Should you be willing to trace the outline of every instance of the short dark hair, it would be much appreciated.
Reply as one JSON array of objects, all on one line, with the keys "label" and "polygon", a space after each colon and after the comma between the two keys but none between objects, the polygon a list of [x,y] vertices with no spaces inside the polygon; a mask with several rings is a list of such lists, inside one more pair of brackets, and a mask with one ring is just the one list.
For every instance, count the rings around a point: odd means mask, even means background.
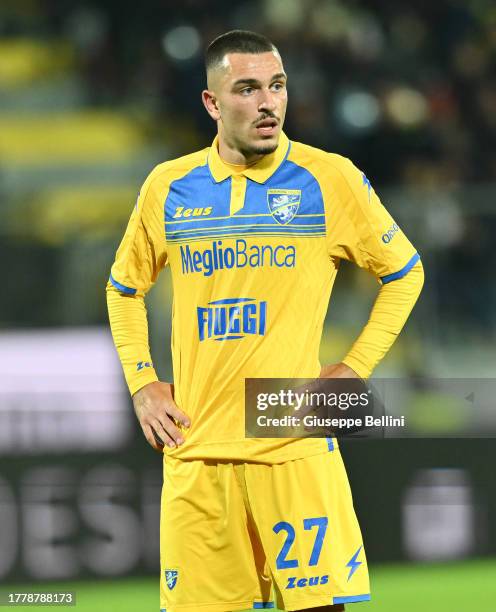
[{"label": "short dark hair", "polygon": [[226,54],[231,53],[235,53],[258,54],[268,52],[279,52],[274,44],[265,36],[251,31],[243,30],[233,30],[219,36],[212,41],[206,50],[205,59],[206,72],[222,62]]}]

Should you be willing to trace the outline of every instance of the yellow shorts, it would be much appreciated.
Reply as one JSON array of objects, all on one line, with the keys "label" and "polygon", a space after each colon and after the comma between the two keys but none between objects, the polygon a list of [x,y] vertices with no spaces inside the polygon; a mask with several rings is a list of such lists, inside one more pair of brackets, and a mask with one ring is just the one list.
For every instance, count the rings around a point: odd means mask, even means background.
[{"label": "yellow shorts", "polygon": [[162,612],[226,612],[238,610],[279,608],[290,611],[333,604],[370,600],[368,572],[360,529],[354,511],[350,489],[339,450],[335,448],[332,452],[272,465],[204,460],[183,461],[169,457],[165,459],[161,523],[161,567],[160,596]]}]

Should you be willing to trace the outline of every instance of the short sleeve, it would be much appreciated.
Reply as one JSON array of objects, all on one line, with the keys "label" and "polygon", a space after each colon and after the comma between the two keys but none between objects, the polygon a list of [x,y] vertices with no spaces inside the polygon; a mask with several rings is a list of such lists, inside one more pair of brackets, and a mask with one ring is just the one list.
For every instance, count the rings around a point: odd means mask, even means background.
[{"label": "short sleeve", "polygon": [[160,271],[167,263],[167,258],[164,226],[163,197],[163,188],[152,172],[143,185],[140,191],[125,233],[117,252],[110,276],[109,283],[112,287],[122,293],[130,295],[144,295],[150,288],[156,280]]},{"label": "short sleeve", "polygon": [[328,250],[331,257],[350,260],[374,274],[383,284],[402,277],[419,261],[419,255],[404,233],[382,204],[366,175],[349,160],[337,155],[330,155],[331,161],[329,179],[331,183],[330,190],[331,196],[326,204],[326,214]]}]

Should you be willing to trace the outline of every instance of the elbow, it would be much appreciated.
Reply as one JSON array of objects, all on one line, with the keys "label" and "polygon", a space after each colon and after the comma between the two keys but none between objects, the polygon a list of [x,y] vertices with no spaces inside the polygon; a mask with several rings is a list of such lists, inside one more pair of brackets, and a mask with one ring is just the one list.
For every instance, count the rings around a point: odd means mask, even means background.
[{"label": "elbow", "polygon": [[425,280],[425,274],[423,265],[421,261],[419,260],[416,265],[412,268],[411,272],[415,272],[415,283],[417,290],[417,297],[419,296],[423,288]]}]

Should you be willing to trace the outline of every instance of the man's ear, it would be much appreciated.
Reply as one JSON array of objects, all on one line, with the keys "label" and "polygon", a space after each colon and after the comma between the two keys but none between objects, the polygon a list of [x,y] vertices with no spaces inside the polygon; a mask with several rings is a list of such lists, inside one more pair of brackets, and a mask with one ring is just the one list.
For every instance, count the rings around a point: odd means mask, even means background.
[{"label": "man's ear", "polygon": [[209,90],[202,90],[202,101],[209,115],[216,121],[220,120],[221,115],[220,111],[218,107],[218,102],[216,97],[213,91]]}]

